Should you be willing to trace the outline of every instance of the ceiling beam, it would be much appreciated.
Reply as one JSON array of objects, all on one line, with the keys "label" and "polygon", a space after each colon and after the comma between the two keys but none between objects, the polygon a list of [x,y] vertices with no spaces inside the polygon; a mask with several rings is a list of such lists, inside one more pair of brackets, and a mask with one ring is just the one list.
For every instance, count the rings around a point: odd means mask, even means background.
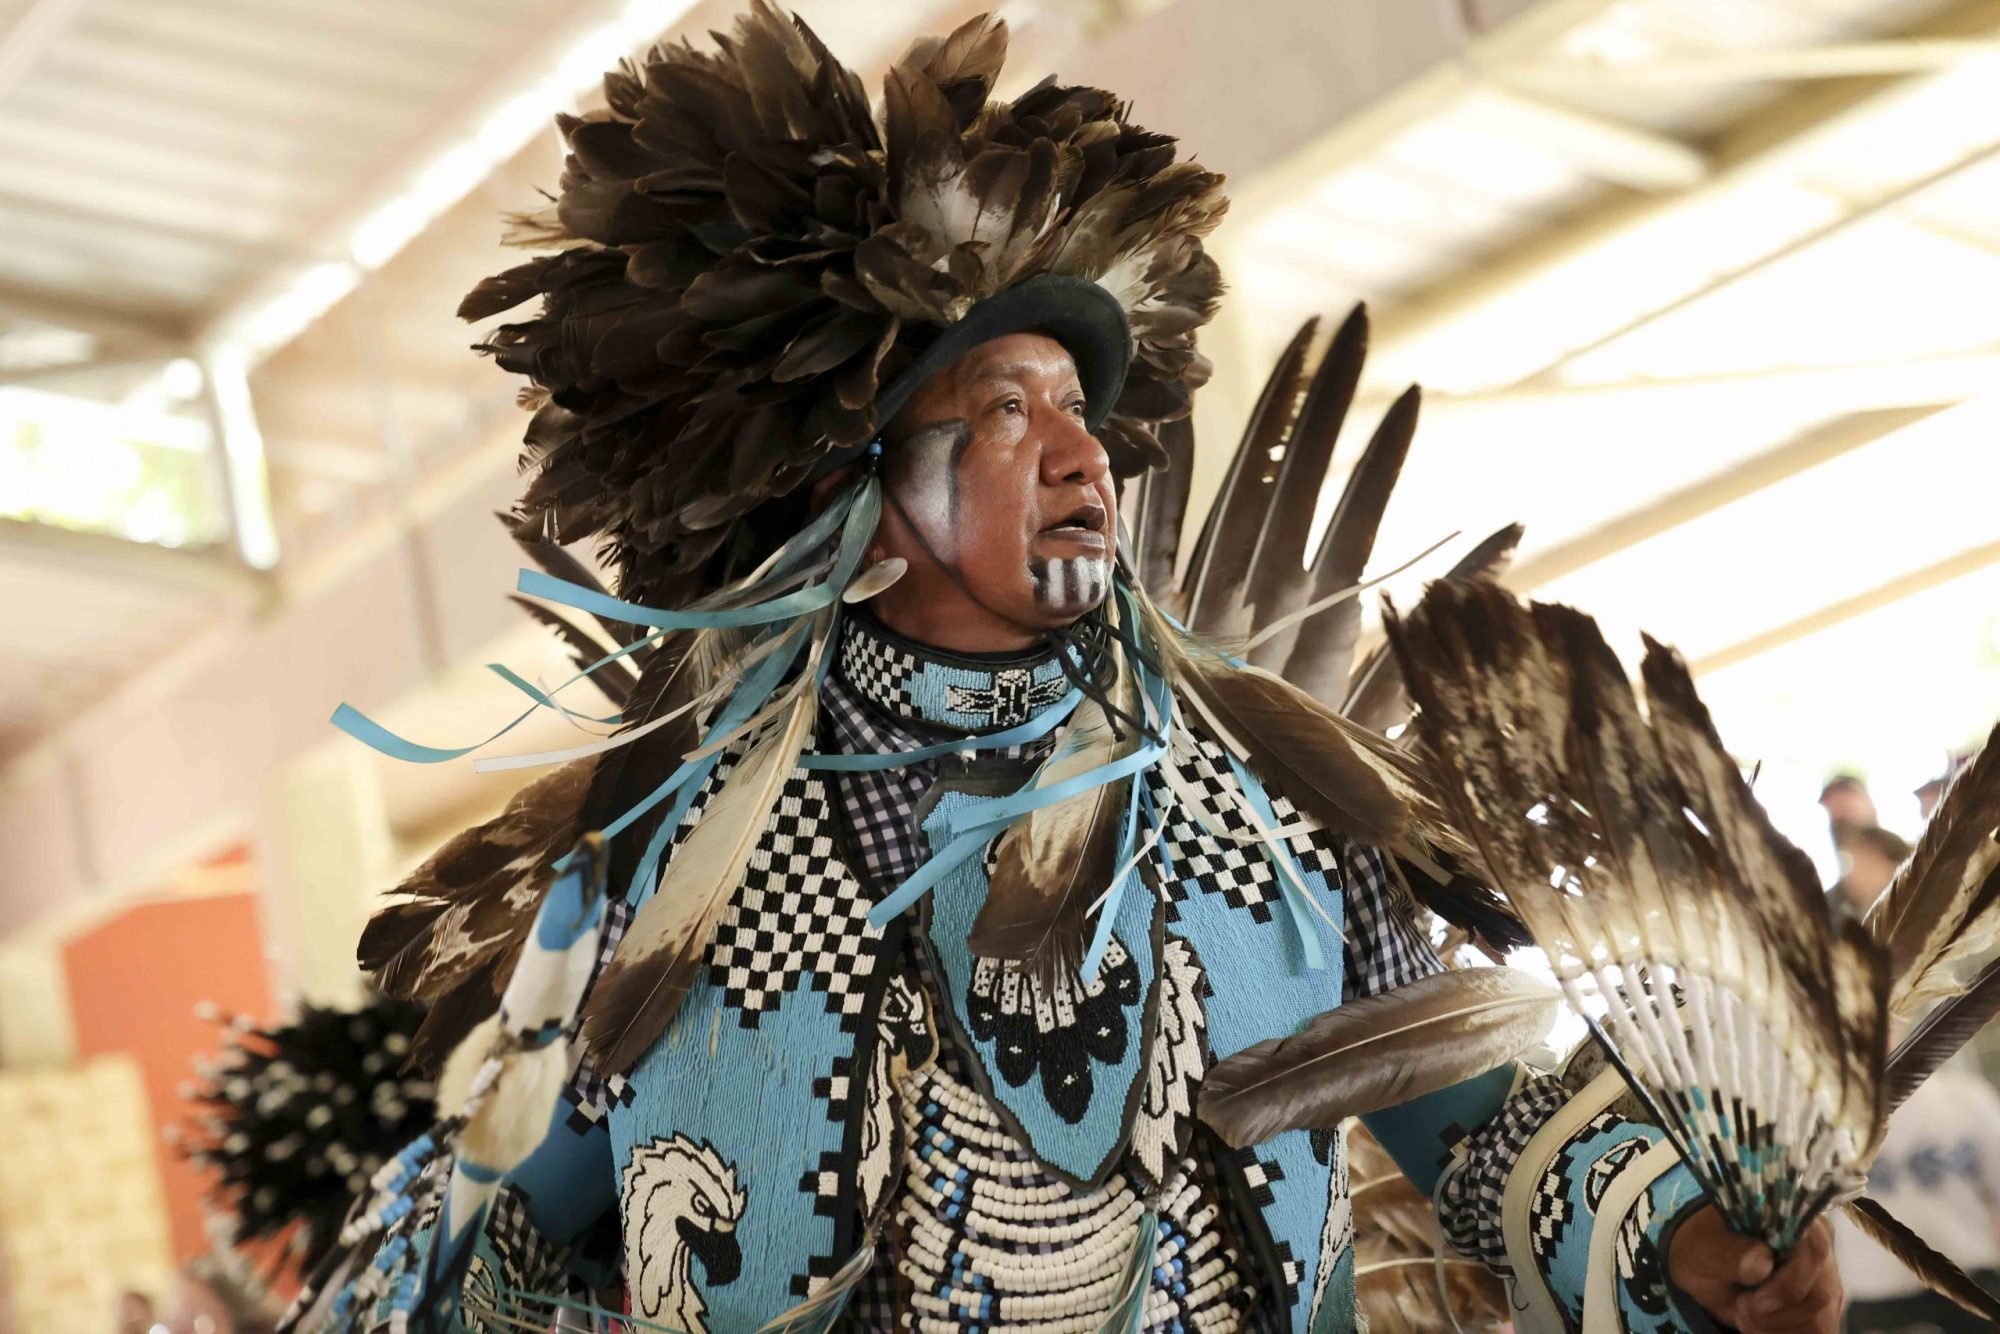
[{"label": "ceiling beam", "polygon": [[[1583,251],[1663,220],[1680,208],[1723,195],[1780,167],[1787,153],[1816,134],[1836,131],[1870,112],[1879,99],[1905,86],[1903,78],[1883,77],[1818,84],[1781,98],[1749,118],[1710,150],[1711,175],[1693,189],[1677,195],[1614,195],[1569,217],[1562,227],[1543,231],[1439,283],[1433,290],[1385,311],[1375,326],[1377,357],[1383,361],[1396,345],[1414,340],[1484,305],[1526,290]],[[1930,19],[1913,36],[1991,40],[2000,35],[2000,0],[1964,0]],[[1475,47],[1471,55],[1488,78],[1504,83],[1518,80],[1520,71],[1532,68],[1540,52]],[[1279,202],[1295,196],[1304,183],[1295,180]],[[1267,199],[1261,186],[1256,198]]]},{"label": "ceiling beam", "polygon": [[1721,82],[1787,81],[1929,73],[1955,68],[1967,62],[2000,56],[2000,41],[1977,38],[1904,38],[1766,50],[1722,50],[1691,57],[1636,61],[1566,60],[1530,64],[1519,71],[1518,78],[1538,88],[1554,85],[1583,88],[1628,87],[1635,84],[1672,86]]},{"label": "ceiling beam", "polygon": [[184,323],[167,315],[118,307],[63,293],[44,291],[0,283],[0,319],[11,318],[89,333],[130,353],[145,349],[177,352],[188,343],[188,329]]},{"label": "ceiling beam", "polygon": [[1572,349],[1522,383],[1543,383],[1557,376],[1561,368],[1658,321],[1691,306],[1741,280],[1765,270],[1871,218],[1895,210],[1934,187],[1974,167],[2000,157],[2000,139],[1911,181],[1885,192],[1735,268],[1719,274],[1665,304],[1634,317]]},{"label": "ceiling beam", "polygon": [[1778,649],[1823,630],[1829,629],[2000,563],[2000,540],[1967,549],[1691,661],[1690,670],[1697,676],[1712,673]]},{"label": "ceiling beam", "polygon": [[[1880,408],[1942,405],[1967,400],[2000,384],[2000,347],[1991,350],[1870,363],[1809,367],[1774,367],[1716,374],[1585,384],[1543,383],[1461,394],[1425,390],[1423,409],[1426,422],[1465,417],[1498,424],[1506,415],[1615,403],[1621,410],[1640,415],[1666,410],[1719,417],[1748,405],[1779,401],[1808,402],[1828,416]],[[1371,392],[1357,400],[1356,413],[1386,410],[1393,396]]]},{"label": "ceiling beam", "polygon": [[1769,489],[1830,460],[1876,442],[1933,414],[1940,407],[1906,407],[1854,413],[1839,417],[1796,438],[1618,517],[1609,523],[1519,560],[1506,572],[1503,581],[1511,588],[1526,592],[1615,555],[1747,497]]},{"label": "ceiling beam", "polygon": [[0,96],[12,88],[41,57],[52,43],[68,26],[81,6],[82,0],[30,0],[0,36]]}]

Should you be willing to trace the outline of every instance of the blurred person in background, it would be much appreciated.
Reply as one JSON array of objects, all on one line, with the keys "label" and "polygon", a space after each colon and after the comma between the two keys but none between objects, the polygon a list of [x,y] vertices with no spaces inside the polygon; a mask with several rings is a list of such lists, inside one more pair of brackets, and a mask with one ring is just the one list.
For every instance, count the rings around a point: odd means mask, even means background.
[{"label": "blurred person in background", "polygon": [[1892,831],[1873,825],[1849,830],[1842,856],[1845,872],[1834,888],[1858,914],[1865,914],[1891,882],[1897,869],[1909,856],[1912,845]]},{"label": "blurred person in background", "polygon": [[[1881,1152],[1869,1172],[1868,1193],[1990,1291],[2000,1292],[2000,1096],[1972,1066],[1962,1059],[1933,1074],[1892,1117]],[[1940,1297],[1922,1290],[1905,1266],[1843,1217],[1836,1219],[1836,1256],[1850,1298],[1846,1328],[1853,1334],[1918,1334],[1922,1331],[1968,1332],[1986,1329],[1988,1325]]]},{"label": "blurred person in background", "polygon": [[1852,774],[1841,774],[1830,780],[1822,790],[1818,801],[1827,814],[1830,830],[1836,850],[1845,856],[1851,839],[1858,831],[1878,826],[1878,814],[1874,803],[1862,779]]}]

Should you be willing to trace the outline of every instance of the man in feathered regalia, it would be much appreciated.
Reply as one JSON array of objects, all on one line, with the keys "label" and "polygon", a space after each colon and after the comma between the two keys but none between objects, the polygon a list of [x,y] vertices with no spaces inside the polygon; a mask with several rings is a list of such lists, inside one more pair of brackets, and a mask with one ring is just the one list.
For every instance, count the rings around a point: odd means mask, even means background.
[{"label": "man in feathered regalia", "polygon": [[[504,761],[554,765],[498,818],[447,845],[369,926],[361,958],[387,991],[432,1003],[419,1055],[447,1062],[438,1128],[386,1167],[301,1309],[309,1328],[622,1328],[727,1334],[767,1329],[1352,1330],[1373,1274],[1357,1274],[1342,1119],[1358,1113],[1443,1222],[1438,1275],[1476,1261],[1510,1277],[1518,1328],[1832,1330],[1840,1302],[1821,1221],[1784,1256],[1729,1233],[1613,1072],[1532,1073],[1514,1058],[1547,1028],[1553,992],[1506,969],[1446,970],[1417,900],[1504,943],[1518,924],[1455,869],[1468,859],[1405,751],[1260,666],[1350,654],[1315,628],[1301,562],[1314,478],[1278,479],[1280,525],[1253,544],[1224,521],[1199,554],[1209,605],[1259,603],[1259,647],[1217,647],[1180,597],[1150,597],[1120,515],[1119,483],[1166,464],[1207,367],[1193,342],[1222,288],[1201,240],[1223,213],[1222,184],[1102,91],[1044,82],[1009,104],[991,100],[1006,35],[986,18],[918,46],[889,73],[879,122],[862,87],[805,26],[759,3],[710,51],[668,46],[606,78],[607,109],[562,123],[571,150],[558,198],[517,227],[547,253],[482,283],[461,310],[475,321],[541,303],[490,334],[485,350],[527,379],[529,486],[516,530],[544,566],[521,590],[597,618],[613,650],[546,608],[620,707],[617,730],[581,747]],[[1359,363],[1350,327],[1307,393],[1298,344],[1261,413],[1268,447],[1340,418]],[[615,598],[555,544],[596,538],[616,575]],[[348,730],[411,760],[458,756],[401,741],[346,710]],[[1292,577],[1278,592],[1235,586],[1253,558]],[[1148,534],[1180,517],[1148,501]]]}]

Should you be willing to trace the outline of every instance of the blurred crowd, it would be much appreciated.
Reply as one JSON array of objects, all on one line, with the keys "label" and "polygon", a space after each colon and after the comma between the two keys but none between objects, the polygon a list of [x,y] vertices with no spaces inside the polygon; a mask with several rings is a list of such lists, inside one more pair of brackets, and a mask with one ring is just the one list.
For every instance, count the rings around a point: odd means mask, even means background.
[{"label": "blurred crowd", "polygon": [[[1977,1046],[1930,1078],[1896,1114],[1870,1173],[1869,1194],[1989,1289],[2000,1293],[2000,1094],[1977,1062],[1981,1048]],[[1851,1334],[1923,1334],[1985,1330],[1984,1323],[1918,1288],[1908,1269],[1843,1219],[1836,1223],[1839,1265],[1849,1300],[1847,1327]],[[1842,774],[1827,784],[1820,796],[1842,872],[1829,892],[1864,914],[1886,888],[1912,847],[1904,838],[1881,825],[1875,802],[1861,778]],[[1930,819],[1950,777],[1949,773],[1924,784],[1916,793],[1923,819]]]}]

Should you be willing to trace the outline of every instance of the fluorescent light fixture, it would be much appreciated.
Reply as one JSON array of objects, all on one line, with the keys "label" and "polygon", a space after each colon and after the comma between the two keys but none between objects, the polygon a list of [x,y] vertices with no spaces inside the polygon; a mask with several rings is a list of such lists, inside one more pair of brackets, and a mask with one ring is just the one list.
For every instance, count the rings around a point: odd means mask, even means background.
[{"label": "fluorescent light fixture", "polygon": [[293,340],[359,284],[361,271],[355,264],[331,259],[313,264],[297,272],[293,278],[268,299],[223,326],[214,343],[256,361]]}]

